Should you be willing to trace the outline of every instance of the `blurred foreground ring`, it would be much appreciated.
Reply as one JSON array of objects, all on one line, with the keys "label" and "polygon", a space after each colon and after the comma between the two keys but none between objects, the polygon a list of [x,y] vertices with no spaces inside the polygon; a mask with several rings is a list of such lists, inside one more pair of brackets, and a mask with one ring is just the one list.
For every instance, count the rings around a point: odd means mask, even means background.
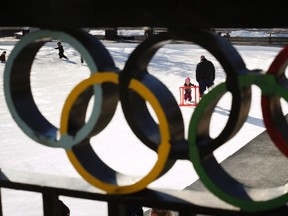
[{"label": "blurred foreground ring", "polygon": [[154,35],[148,38],[136,47],[131,54],[126,62],[124,69],[120,74],[120,99],[123,109],[122,109],[126,119],[130,127],[138,138],[148,147],[156,151],[162,139],[158,124],[151,114],[144,97],[140,97],[139,92],[132,91],[129,87],[131,80],[137,80],[152,90],[163,110],[168,122],[168,128],[171,139],[170,141],[172,149],[170,157],[176,159],[187,158],[187,153],[188,143],[185,138],[184,127],[184,123],[180,108],[174,96],[168,88],[159,80],[150,73],[149,75],[148,66],[157,51],[163,46],[173,41],[172,35],[165,33],[159,33],[161,34]]}]

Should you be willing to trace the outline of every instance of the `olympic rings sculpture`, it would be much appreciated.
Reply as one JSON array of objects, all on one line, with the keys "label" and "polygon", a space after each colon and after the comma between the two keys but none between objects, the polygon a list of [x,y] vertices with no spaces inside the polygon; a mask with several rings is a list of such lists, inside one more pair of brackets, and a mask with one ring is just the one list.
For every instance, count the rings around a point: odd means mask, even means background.
[{"label": "olympic rings sculpture", "polygon": [[[288,195],[281,187],[265,189],[250,188],[239,182],[229,175],[216,160],[212,152],[229,140],[240,130],[248,115],[251,101],[251,84],[257,84],[262,91],[262,108],[264,123],[271,138],[282,153],[287,157],[288,151],[287,123],[281,110],[280,98],[288,99],[287,89],[288,84],[284,73],[288,63],[288,47],[284,48],[274,60],[266,74],[253,71],[247,69],[241,57],[229,42],[206,30],[199,30],[162,33],[148,38],[137,46],[128,59],[122,72],[116,68],[113,59],[102,43],[88,33],[81,30],[57,31],[40,30],[28,34],[16,44],[6,64],[4,75],[4,92],[8,107],[15,121],[27,136],[41,144],[52,147],[64,148],[70,161],[82,177],[91,184],[111,194],[127,194],[139,191],[168,171],[178,159],[189,159],[192,163],[203,184],[213,193],[221,199],[246,211],[261,211],[271,209],[285,205],[288,201]],[[148,72],[148,64],[158,50],[166,44],[170,43],[175,40],[181,40],[195,43],[201,46],[211,53],[221,64],[227,76],[226,82],[220,84],[203,97],[195,109],[190,121],[187,140],[184,135],[184,125],[181,112],[176,100],[166,86]],[[92,75],[78,84],[71,92],[66,100],[62,111],[60,128],[57,128],[46,119],[38,109],[32,96],[30,78],[32,62],[40,48],[51,39],[60,39],[72,45],[77,49],[88,65]],[[128,124],[136,136],[147,146],[158,154],[158,159],[153,167],[146,176],[130,176],[119,173],[111,168],[101,160],[91,147],[90,138],[97,135],[108,125],[114,114],[119,101]],[[223,95],[228,92],[232,93],[232,100],[231,111],[227,122],[223,130],[217,137],[212,139],[209,134],[209,125],[214,108]],[[93,105],[93,110],[89,120],[85,122],[88,103],[93,95],[96,99]],[[150,103],[158,118],[158,123],[153,119],[145,102]],[[57,137],[58,130],[62,136]]]}]

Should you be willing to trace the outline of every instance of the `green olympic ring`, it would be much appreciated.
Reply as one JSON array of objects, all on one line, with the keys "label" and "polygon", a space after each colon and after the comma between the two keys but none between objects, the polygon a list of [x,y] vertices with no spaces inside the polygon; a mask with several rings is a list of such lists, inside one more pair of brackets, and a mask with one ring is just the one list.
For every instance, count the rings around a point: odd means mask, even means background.
[{"label": "green olympic ring", "polygon": [[[201,141],[206,139],[210,139],[207,126],[203,131],[203,125],[209,125],[210,119],[214,108],[221,97],[228,91],[225,83],[223,83],[218,85],[204,97],[201,100],[194,111],[189,127],[189,152],[190,158],[199,177],[204,185],[213,193],[226,202],[239,207],[246,211],[261,211],[282,206],[288,202],[288,192],[284,193],[285,189],[285,186],[280,186],[276,188],[264,189],[251,188],[244,185],[234,179],[226,172],[216,160],[212,152],[219,146],[203,145]],[[275,76],[267,74],[266,75],[255,73],[251,73],[251,74],[239,76],[239,82],[243,91],[248,91],[253,83],[260,87],[262,91],[262,95],[273,95],[275,94],[282,97],[288,102],[288,97],[287,90],[277,83]],[[242,100],[246,100],[244,96]],[[203,121],[203,117],[205,117],[205,121]]]}]

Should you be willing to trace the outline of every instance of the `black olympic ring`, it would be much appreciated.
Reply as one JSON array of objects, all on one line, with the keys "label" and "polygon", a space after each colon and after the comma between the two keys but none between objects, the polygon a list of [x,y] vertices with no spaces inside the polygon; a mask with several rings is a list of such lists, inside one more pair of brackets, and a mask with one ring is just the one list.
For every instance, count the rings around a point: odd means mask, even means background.
[{"label": "black olympic ring", "polygon": [[[276,137],[269,125],[272,121],[275,128],[279,128],[283,125],[284,118],[278,100],[280,96],[287,100],[283,68],[287,66],[286,54],[280,54],[272,64],[267,74],[263,75],[247,69],[241,57],[231,44],[222,38],[206,30],[176,31],[154,35],[138,45],[128,58],[123,71],[118,71],[110,54],[96,38],[83,31],[40,31],[26,36],[16,45],[7,62],[4,73],[4,91],[8,107],[17,124],[28,136],[40,143],[48,146],[64,148],[71,162],[78,172],[91,184],[109,193],[122,194],[135,192],[143,189],[150,183],[166,173],[178,159],[190,159],[202,182],[217,196],[225,201],[248,211],[265,210],[281,206],[287,202],[287,194],[278,193],[280,189],[268,190],[249,189],[235,180],[224,171],[214,158],[213,151],[230,139],[239,131],[248,116],[251,100],[251,85],[256,83],[262,90],[262,105],[270,106],[270,110],[263,112],[264,121],[273,141],[277,142],[282,139],[278,148],[287,155],[287,145],[285,131],[280,131]],[[225,83],[218,85],[202,98],[191,117],[189,128],[188,141],[184,137],[184,128],[182,115],[178,105],[168,88],[147,71],[147,67],[154,54],[164,45],[177,40],[193,42],[201,46],[212,54],[221,64],[227,76]],[[36,54],[42,45],[53,38],[60,38],[70,43],[77,49],[87,62],[91,72],[91,76],[81,82],[72,90],[67,99],[62,110],[60,131],[61,135],[60,140],[56,136],[58,129],[47,121],[39,111],[33,99],[30,86],[30,69]],[[103,130],[108,124],[114,115],[119,98],[121,103],[125,117],[134,134],[148,147],[157,152],[158,160],[150,172],[144,177],[127,176],[113,170],[100,159],[90,145],[90,138]],[[226,92],[230,92],[232,96],[231,111],[227,122],[221,133],[213,140],[209,135],[210,118],[217,103]],[[86,124],[85,119],[88,103],[93,95],[96,99],[90,119]],[[147,107],[146,102],[150,103],[155,111],[159,122],[153,119]],[[264,82],[274,86],[268,90],[264,87]],[[259,190],[264,201],[258,197]],[[283,119],[278,122],[278,118]]]},{"label": "black olympic ring", "polygon": [[120,94],[121,104],[123,108],[122,110],[129,125],[138,138],[150,148],[156,151],[161,139],[158,123],[153,119],[147,106],[145,100],[136,93],[132,91],[128,88],[130,82],[133,78],[138,80],[148,86],[154,93],[162,107],[165,107],[164,111],[168,121],[169,132],[172,136],[170,141],[172,149],[171,155],[175,160],[180,157],[187,158],[188,143],[184,136],[184,124],[181,112],[176,100],[166,86],[153,76],[147,72],[147,68],[150,61],[159,48],[173,40],[169,34],[160,34],[146,40],[138,46],[135,49],[131,54],[126,62],[124,70],[120,74],[120,80],[123,85],[120,85]]},{"label": "black olympic ring", "polygon": [[[151,116],[144,101],[138,98],[136,94],[132,94],[127,91],[127,84],[132,77],[150,85],[151,87],[156,89],[159,84],[159,82],[149,74],[147,69],[149,62],[157,51],[161,47],[174,41],[184,41],[193,42],[208,50],[213,55],[218,59],[227,75],[227,87],[233,96],[231,112],[227,124],[221,133],[213,140],[207,138],[206,134],[203,134],[204,139],[197,140],[208,148],[212,149],[220,146],[232,137],[242,126],[245,121],[249,111],[251,92],[250,88],[240,91],[238,79],[238,75],[247,73],[247,70],[241,57],[233,47],[227,41],[208,31],[202,30],[200,31],[193,31],[181,33],[181,36],[173,33],[164,33],[156,35],[147,39],[134,49],[126,63],[123,71],[120,75],[121,82],[125,83],[125,85],[120,85],[120,96],[124,114],[131,128],[138,137],[151,148],[155,150],[159,141],[159,134],[157,124]],[[170,129],[173,140],[171,140],[172,148],[171,157],[178,158],[187,158],[187,142],[184,137],[184,129],[182,116],[174,98],[171,94],[162,94],[165,88],[159,87],[157,91],[159,95],[159,100],[164,107],[169,107],[170,114],[168,118],[171,123]],[[198,129],[206,133],[206,129],[209,125],[209,121],[202,121]],[[213,110],[208,110],[209,107],[213,109],[213,105],[206,108],[208,113]],[[241,101],[242,96],[248,99],[244,101]],[[142,125],[150,125],[148,129]],[[130,110],[133,111],[132,116]],[[139,108],[139,103],[142,106]],[[137,109],[135,106],[137,104]]]}]

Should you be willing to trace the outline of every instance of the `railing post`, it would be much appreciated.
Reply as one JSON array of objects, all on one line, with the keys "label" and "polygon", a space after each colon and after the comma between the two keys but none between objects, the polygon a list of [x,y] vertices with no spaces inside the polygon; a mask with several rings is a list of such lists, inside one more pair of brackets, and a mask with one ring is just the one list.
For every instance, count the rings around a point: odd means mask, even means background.
[{"label": "railing post", "polygon": [[70,213],[70,209],[60,200],[59,199],[58,194],[51,193],[51,191],[47,191],[49,192],[44,192],[42,193],[43,199],[43,206],[44,216],[57,216],[66,214]]},{"label": "railing post", "polygon": [[126,210],[125,206],[114,203],[108,202],[108,216],[126,216]]},{"label": "railing post", "polygon": [[43,201],[43,206],[44,216],[57,216],[57,211],[59,211],[59,207],[58,202],[59,202],[58,197],[58,195],[56,195],[48,191],[49,192],[44,192],[42,193]]},{"label": "railing post", "polygon": [[128,216],[132,215],[143,216],[143,211],[141,206],[137,205],[125,205],[108,202],[108,215],[111,216]]}]

